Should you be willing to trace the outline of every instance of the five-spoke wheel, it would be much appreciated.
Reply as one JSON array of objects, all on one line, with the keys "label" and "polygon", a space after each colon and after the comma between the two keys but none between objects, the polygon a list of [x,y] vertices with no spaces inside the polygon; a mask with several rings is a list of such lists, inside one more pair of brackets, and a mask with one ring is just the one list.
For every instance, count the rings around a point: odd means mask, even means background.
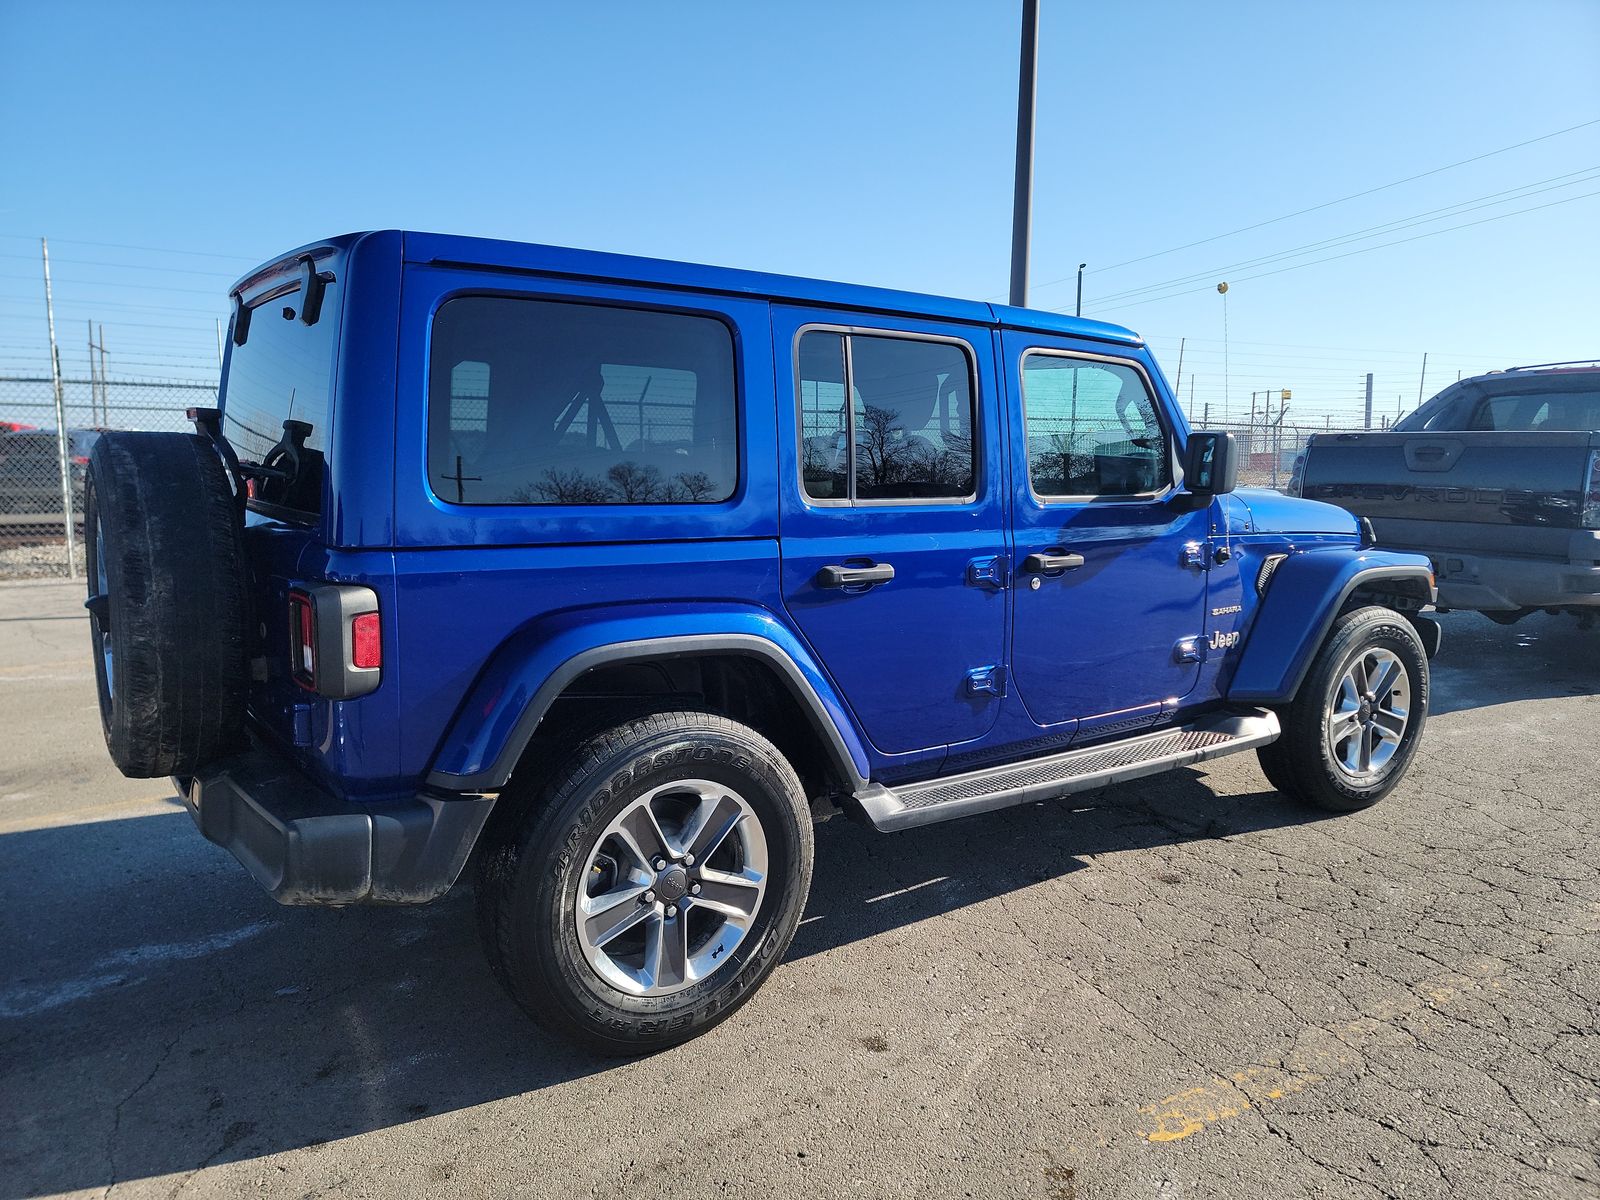
[{"label": "five-spoke wheel", "polygon": [[735,790],[708,780],[688,779],[658,786],[630,803],[598,837],[576,893],[577,932],[586,959],[605,982],[640,997],[665,995],[687,987],[714,971],[747,935],[761,907],[766,885],[769,848],[758,816]]},{"label": "five-spoke wheel", "polygon": [[1411,690],[1405,666],[1393,651],[1376,646],[1361,650],[1339,678],[1330,699],[1327,733],[1327,746],[1340,767],[1353,778],[1367,778],[1386,767],[1401,744],[1408,724]]},{"label": "five-spoke wheel", "polygon": [[809,885],[813,851],[811,813],[795,771],[774,746],[757,732],[720,715],[680,710],[641,717],[583,739],[539,781],[503,792],[496,809],[512,815],[494,832],[481,860],[478,911],[490,962],[515,999],[540,1023],[611,1053],[636,1053],[685,1041],[734,1012],[776,966],[794,935]]},{"label": "five-spoke wheel", "polygon": [[1351,811],[1372,805],[1398,785],[1410,761],[1427,712],[1429,677],[1427,656],[1415,629],[1405,617],[1390,609],[1375,606],[1356,609],[1339,617],[1315,657],[1293,701],[1278,710],[1283,731],[1279,740],[1259,749],[1258,756],[1269,781],[1283,793],[1334,811]]}]

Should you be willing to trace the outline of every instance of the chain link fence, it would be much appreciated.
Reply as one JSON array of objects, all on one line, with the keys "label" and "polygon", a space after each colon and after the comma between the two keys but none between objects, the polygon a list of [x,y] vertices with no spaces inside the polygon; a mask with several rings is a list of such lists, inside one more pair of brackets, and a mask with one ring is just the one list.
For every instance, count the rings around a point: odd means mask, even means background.
[{"label": "chain link fence", "polygon": [[0,377],[0,581],[35,578],[64,578],[81,575],[84,569],[82,509],[88,456],[100,433],[111,429],[185,431],[191,428],[184,413],[188,407],[215,405],[216,387],[214,383],[130,380],[63,379],[63,423],[58,424],[53,383],[48,376]]},{"label": "chain link fence", "polygon": [[[99,433],[109,429],[189,431],[186,408],[216,404],[215,383],[77,378],[62,380],[65,429],[58,429],[52,380],[47,376],[0,377],[0,581],[33,578],[64,578],[82,574],[83,568],[82,506],[88,456]],[[1321,423],[1213,422],[1200,427],[1233,433],[1240,447],[1240,485],[1288,488],[1296,462],[1311,435],[1360,431],[1326,422]]]},{"label": "chain link fence", "polygon": [[1296,464],[1311,436],[1365,431],[1357,426],[1335,426],[1329,420],[1320,423],[1264,422],[1197,422],[1196,427],[1208,430],[1231,432],[1235,437],[1240,457],[1239,486],[1288,488]]}]

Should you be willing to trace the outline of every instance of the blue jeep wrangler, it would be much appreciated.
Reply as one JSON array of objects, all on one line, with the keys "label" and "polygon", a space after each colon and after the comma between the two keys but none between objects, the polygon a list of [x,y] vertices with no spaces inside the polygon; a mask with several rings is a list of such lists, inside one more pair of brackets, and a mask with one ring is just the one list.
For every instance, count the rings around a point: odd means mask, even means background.
[{"label": "blue jeep wrangler", "polygon": [[173,776],[198,825],[284,904],[426,903],[472,870],[487,955],[507,989],[538,1022],[607,1050],[636,1053],[692,1037],[737,1009],[783,956],[807,902],[815,819],[839,808],[886,832],[1064,795],[1253,748],[1279,791],[1325,808],[1358,810],[1394,789],[1414,754],[1427,712],[1433,580],[1425,557],[1383,551],[1343,509],[1262,491],[1235,495],[1235,447],[1227,434],[1192,432],[1144,342],[1126,329],[1054,313],[560,248],[391,231],[338,237],[285,254],[237,283],[219,408],[192,411],[196,434],[107,433],[93,451],[86,501],[91,626],[106,741],[128,776]]}]

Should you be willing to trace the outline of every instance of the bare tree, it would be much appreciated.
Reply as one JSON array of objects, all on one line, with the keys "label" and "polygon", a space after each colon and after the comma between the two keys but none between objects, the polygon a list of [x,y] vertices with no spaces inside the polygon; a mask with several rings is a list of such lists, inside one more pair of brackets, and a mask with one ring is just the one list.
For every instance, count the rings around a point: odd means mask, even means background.
[{"label": "bare tree", "polygon": [[607,476],[612,488],[624,503],[646,503],[663,499],[663,489],[660,471],[653,466],[641,465],[628,460],[614,465],[608,469]]}]

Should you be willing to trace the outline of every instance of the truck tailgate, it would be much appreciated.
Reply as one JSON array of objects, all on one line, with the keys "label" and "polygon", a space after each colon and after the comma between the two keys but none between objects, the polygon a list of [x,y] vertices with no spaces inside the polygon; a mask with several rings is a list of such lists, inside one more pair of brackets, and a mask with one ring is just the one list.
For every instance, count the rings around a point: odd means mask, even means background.
[{"label": "truck tailgate", "polygon": [[1585,432],[1452,432],[1354,433],[1314,436],[1308,445],[1303,470],[1303,496],[1339,505],[1371,520],[1381,545],[1429,551],[1447,550],[1567,560],[1575,531],[1581,531],[1590,454],[1600,443],[1600,434]]}]

